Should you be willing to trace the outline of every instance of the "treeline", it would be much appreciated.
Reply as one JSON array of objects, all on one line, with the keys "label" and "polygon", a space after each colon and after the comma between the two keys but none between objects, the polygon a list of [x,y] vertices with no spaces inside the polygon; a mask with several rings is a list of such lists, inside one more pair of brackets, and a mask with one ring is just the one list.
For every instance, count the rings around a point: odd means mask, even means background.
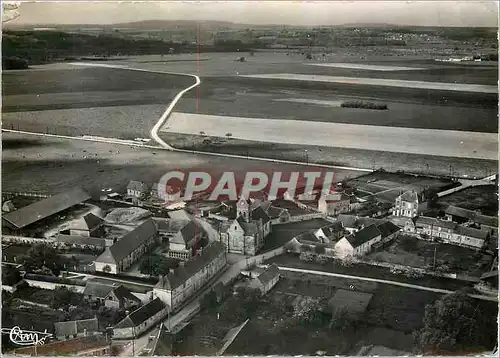
[{"label": "treeline", "polygon": [[[246,46],[240,41],[219,41],[210,46],[206,45],[197,46],[197,44],[165,42],[160,40],[144,39],[126,39],[105,35],[96,36],[84,34],[49,31],[40,32],[36,31],[5,31],[2,35],[2,46],[3,58],[12,60],[3,62],[3,69],[16,68],[22,68],[22,60],[26,61],[30,64],[40,64],[67,59],[72,59],[84,56],[98,56],[103,57],[121,55],[136,55],[169,54],[173,48],[173,53],[206,52],[226,52],[249,51],[253,48],[252,44]],[[255,47],[263,47],[263,44],[256,43]]]}]

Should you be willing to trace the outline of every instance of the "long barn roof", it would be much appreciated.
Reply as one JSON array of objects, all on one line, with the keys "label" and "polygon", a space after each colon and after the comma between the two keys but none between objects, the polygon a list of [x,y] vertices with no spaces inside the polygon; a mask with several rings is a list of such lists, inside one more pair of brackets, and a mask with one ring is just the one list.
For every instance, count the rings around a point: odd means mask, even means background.
[{"label": "long barn roof", "polygon": [[79,188],[75,188],[66,192],[55,195],[27,206],[7,214],[3,215],[3,219],[14,226],[20,229],[39,221],[65,210],[73,206],[89,200],[91,198],[86,192]]}]

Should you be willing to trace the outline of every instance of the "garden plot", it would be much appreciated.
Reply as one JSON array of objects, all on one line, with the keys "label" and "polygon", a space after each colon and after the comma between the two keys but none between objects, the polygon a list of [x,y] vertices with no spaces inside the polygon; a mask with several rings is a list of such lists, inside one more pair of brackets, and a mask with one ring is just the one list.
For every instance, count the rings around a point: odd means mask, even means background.
[{"label": "garden plot", "polygon": [[401,235],[393,244],[383,251],[369,254],[368,258],[375,260],[410,266],[418,268],[431,268],[434,264],[434,253],[436,257],[436,268],[450,271],[456,273],[465,273],[471,275],[479,275],[489,266],[488,264],[491,260],[487,259],[489,255],[479,253],[473,250],[448,244],[436,244],[417,239],[413,237]]},{"label": "garden plot", "polygon": [[[496,159],[498,155],[498,136],[493,133],[484,133],[474,132],[387,127],[338,123],[310,122],[310,121],[237,117],[195,114],[174,112],[162,131],[185,134],[202,134],[212,137],[223,137],[266,142],[302,145],[318,145],[328,147],[351,148],[413,154],[484,159]],[[314,135],[304,135],[304,133],[314,133]]]}]

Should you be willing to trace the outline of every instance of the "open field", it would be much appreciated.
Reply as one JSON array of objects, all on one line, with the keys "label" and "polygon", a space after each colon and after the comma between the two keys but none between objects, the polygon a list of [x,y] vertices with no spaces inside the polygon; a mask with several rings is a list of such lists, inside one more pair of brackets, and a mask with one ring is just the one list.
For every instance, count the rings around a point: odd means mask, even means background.
[{"label": "open field", "polygon": [[[2,133],[3,156],[2,161],[2,189],[6,191],[37,191],[57,193],[76,186],[87,188],[111,188],[116,191],[123,191],[130,180],[141,180],[150,184],[157,182],[162,175],[171,170],[207,170],[215,175],[224,171],[233,171],[237,180],[242,180],[247,171],[261,171],[270,173],[279,169],[283,171],[302,171],[304,166],[279,164],[268,162],[242,159],[207,156],[200,154],[179,153],[120,145],[77,140],[61,139],[9,133]],[[357,171],[335,170],[337,180],[348,177],[354,177],[362,173]]]},{"label": "open field", "polygon": [[[329,123],[301,121],[289,121],[259,118],[249,118],[192,114],[173,112],[163,130],[183,134],[199,134],[203,131],[206,136],[223,137],[229,132],[233,138],[254,141],[259,141],[283,144],[328,146],[354,149],[377,150],[389,152],[467,158],[496,160],[498,156],[498,136],[494,134],[457,131],[444,131],[420,129]],[[304,133],[315,133],[310,136],[304,136]]]},{"label": "open field", "polygon": [[480,93],[497,93],[497,87],[488,85],[462,84],[439,82],[416,81],[373,78],[347,77],[319,75],[308,75],[288,73],[279,73],[275,74],[251,75],[242,76],[253,78],[275,79],[299,81],[322,82],[348,84],[366,85],[373,86],[384,86],[430,90],[449,91],[467,92]]},{"label": "open field", "polygon": [[221,153],[226,153],[247,156],[263,157],[287,160],[292,160],[312,163],[355,167],[369,169],[377,169],[382,168],[388,171],[403,171],[416,174],[430,174],[447,176],[451,174],[455,176],[484,177],[496,172],[498,168],[497,160],[481,160],[410,154],[354,149],[338,148],[332,148],[321,146],[299,145],[290,145],[242,140],[231,138],[208,138],[202,135],[185,135],[176,133],[160,132],[161,138],[176,148]]},{"label": "open field", "polygon": [[480,210],[484,215],[497,216],[498,214],[498,188],[493,185],[487,185],[483,186],[480,186],[468,188],[441,198],[437,203],[444,205],[452,205],[471,210]]}]

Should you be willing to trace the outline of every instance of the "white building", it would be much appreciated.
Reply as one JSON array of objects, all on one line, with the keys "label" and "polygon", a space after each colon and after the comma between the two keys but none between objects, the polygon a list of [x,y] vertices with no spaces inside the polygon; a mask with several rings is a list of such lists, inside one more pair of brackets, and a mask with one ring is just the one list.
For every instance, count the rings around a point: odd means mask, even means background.
[{"label": "white building", "polygon": [[376,225],[372,224],[358,231],[339,240],[334,246],[335,256],[342,259],[357,256],[361,256],[371,251],[372,246],[376,243],[381,241],[381,234]]},{"label": "white building", "polygon": [[418,216],[419,210],[419,199],[417,193],[414,191],[407,191],[401,195],[396,198],[395,203],[392,214],[395,216],[400,216],[412,218]]}]

